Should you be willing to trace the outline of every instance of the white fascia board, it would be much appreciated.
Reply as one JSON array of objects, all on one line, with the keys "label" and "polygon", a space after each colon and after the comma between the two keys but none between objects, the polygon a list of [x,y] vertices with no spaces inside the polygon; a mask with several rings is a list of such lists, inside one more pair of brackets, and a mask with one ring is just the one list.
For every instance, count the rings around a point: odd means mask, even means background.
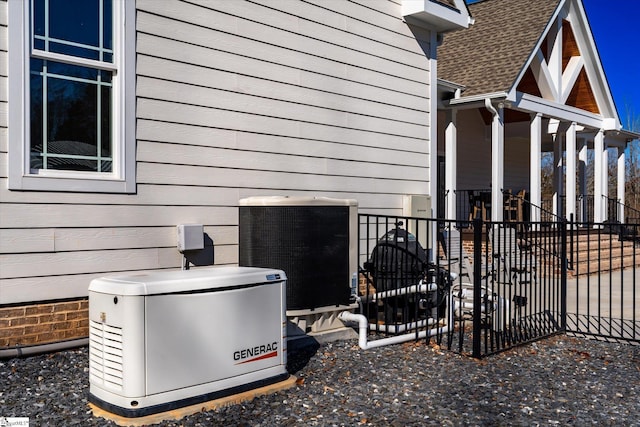
[{"label": "white fascia board", "polygon": [[439,78],[438,77],[437,82],[439,88],[448,89],[453,92],[457,90],[464,90],[466,87],[463,85],[453,82]]},{"label": "white fascia board", "polygon": [[517,99],[512,108],[543,114],[543,116],[557,119],[563,122],[575,122],[589,128],[610,130],[611,120],[605,119],[601,116],[573,107],[559,104],[534,96],[528,94],[518,93]]},{"label": "white fascia board", "polygon": [[482,94],[478,95],[456,98],[449,100],[446,104],[448,107],[462,109],[466,109],[484,107],[486,99],[497,100],[507,100],[507,94],[504,92],[496,92],[494,93]]},{"label": "white fascia board", "polygon": [[463,1],[456,0],[457,9],[447,6],[433,0],[402,0],[402,14],[406,21],[419,24],[440,33],[469,27],[471,20],[466,7]]}]

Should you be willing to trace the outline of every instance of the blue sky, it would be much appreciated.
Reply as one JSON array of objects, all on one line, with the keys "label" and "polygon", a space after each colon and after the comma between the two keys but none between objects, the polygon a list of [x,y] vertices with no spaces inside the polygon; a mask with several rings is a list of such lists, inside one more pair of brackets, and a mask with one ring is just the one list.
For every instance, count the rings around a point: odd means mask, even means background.
[{"label": "blue sky", "polygon": [[640,0],[583,0],[584,5],[593,34],[610,87],[622,122],[625,129],[627,123],[626,119],[628,111],[633,111],[632,117],[639,121],[640,113],[640,26],[637,21],[640,16]]}]

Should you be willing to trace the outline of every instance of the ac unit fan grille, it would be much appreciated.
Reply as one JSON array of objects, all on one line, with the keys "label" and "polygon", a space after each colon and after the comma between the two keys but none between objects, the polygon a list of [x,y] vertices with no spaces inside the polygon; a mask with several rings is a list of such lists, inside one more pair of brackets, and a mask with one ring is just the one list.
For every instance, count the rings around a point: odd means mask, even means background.
[{"label": "ac unit fan grille", "polygon": [[123,351],[122,328],[116,327],[93,321],[90,321],[89,364],[89,374],[93,382],[115,390],[122,390],[123,386]]}]

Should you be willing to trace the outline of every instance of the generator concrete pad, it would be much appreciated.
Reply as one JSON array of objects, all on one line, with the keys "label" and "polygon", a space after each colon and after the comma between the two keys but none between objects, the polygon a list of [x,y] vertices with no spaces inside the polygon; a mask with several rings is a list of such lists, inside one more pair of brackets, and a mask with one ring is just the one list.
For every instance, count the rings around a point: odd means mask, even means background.
[{"label": "generator concrete pad", "polygon": [[91,403],[88,404],[94,416],[109,420],[120,426],[132,426],[136,427],[161,423],[164,421],[175,421],[196,413],[208,411],[244,402],[250,401],[257,397],[270,394],[291,388],[296,385],[297,377],[290,375],[287,379],[280,382],[232,395],[176,409],[140,417],[130,418],[111,413]]}]

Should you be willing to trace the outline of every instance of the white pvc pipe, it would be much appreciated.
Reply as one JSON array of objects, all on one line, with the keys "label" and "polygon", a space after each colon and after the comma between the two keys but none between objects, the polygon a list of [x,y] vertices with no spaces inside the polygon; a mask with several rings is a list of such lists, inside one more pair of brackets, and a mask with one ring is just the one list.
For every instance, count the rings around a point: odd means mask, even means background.
[{"label": "white pvc pipe", "polygon": [[426,326],[430,326],[437,323],[437,321],[431,318],[423,320],[416,322],[394,325],[390,325],[384,324],[380,325],[376,324],[370,324],[368,328],[372,331],[378,331],[388,333],[399,333],[404,332],[408,329],[412,329]]},{"label": "white pvc pipe", "polygon": [[379,292],[372,294],[367,297],[360,297],[367,301],[375,302],[379,299],[381,299],[403,295],[417,293],[425,293],[435,291],[437,290],[437,285],[433,283],[429,284],[425,284],[421,282],[417,285],[414,285],[402,288]]},{"label": "white pvc pipe", "polygon": [[418,334],[412,333],[379,339],[369,342],[368,341],[367,336],[369,327],[367,319],[364,315],[343,311],[338,316],[339,319],[347,322],[357,322],[359,326],[359,345],[361,349],[365,350],[393,344],[397,344],[417,339],[420,339],[439,334],[447,333],[451,330],[449,326],[420,331]]}]

